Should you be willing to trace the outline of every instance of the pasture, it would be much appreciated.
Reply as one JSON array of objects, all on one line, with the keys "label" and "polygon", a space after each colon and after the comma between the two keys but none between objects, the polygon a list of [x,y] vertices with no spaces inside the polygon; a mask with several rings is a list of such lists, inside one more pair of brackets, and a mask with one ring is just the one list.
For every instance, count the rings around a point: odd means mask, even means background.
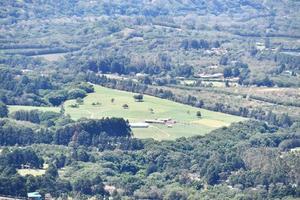
[{"label": "pasture", "polygon": [[46,60],[50,62],[58,61],[63,60],[65,55],[67,54],[65,53],[51,53],[49,54],[45,54],[33,56],[31,57],[37,58],[41,58]]},{"label": "pasture", "polygon": [[[115,117],[122,117],[129,120],[129,122],[143,122],[148,119],[170,118],[177,122],[170,127],[164,124],[150,124],[150,128],[132,128],[135,137],[140,138],[153,138],[159,140],[175,139],[181,137],[187,137],[197,135],[204,135],[215,129],[223,126],[227,126],[233,122],[241,121],[245,118],[202,109],[199,109],[194,107],[155,97],[144,95],[144,102],[136,102],[133,97],[133,93],[111,89],[95,85],[95,93],[91,93],[84,99],[84,103],[77,108],[69,107],[73,104],[77,104],[75,100],[70,100],[65,102],[65,106],[66,114],[70,114],[72,118],[77,119],[83,117],[92,118]],[[202,118],[198,118],[196,115],[197,111],[201,111]],[[128,105],[127,109],[122,108],[124,104]]]},{"label": "pasture", "polygon": [[59,112],[60,110],[60,108],[58,107],[43,107],[27,106],[22,106],[16,105],[18,106],[9,106],[9,113],[11,113],[18,110],[27,110],[25,111],[31,110],[35,110],[35,109],[46,112],[46,111]]},{"label": "pasture", "polygon": [[[132,128],[134,137],[141,138],[152,138],[158,140],[173,140],[180,137],[186,137],[198,135],[204,135],[217,128],[230,125],[231,123],[245,120],[245,118],[217,112],[201,109],[148,95],[144,95],[143,102],[138,102],[133,98],[134,93],[116,90],[94,85],[95,91],[83,99],[84,100],[83,104],[78,107],[72,107],[70,106],[76,104],[76,100],[69,100],[64,103],[65,111],[66,114],[70,114],[71,117],[76,120],[84,117],[98,119],[105,117],[122,117],[133,123],[142,122],[146,120],[163,119],[171,119],[177,122],[169,126],[162,124],[150,124],[149,128]],[[49,111],[60,112],[60,107],[43,107],[21,106],[9,106],[9,111],[12,112],[18,110],[29,110],[38,109],[42,111]],[[196,116],[197,111],[201,112],[201,118]],[[127,104],[129,108],[122,107]]]}]

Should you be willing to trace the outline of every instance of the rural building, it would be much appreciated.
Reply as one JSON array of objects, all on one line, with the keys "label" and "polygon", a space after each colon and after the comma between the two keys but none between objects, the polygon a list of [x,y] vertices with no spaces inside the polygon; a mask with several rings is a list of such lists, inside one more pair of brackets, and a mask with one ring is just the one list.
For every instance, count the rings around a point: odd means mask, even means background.
[{"label": "rural building", "polygon": [[27,194],[28,200],[42,200],[42,197],[39,192],[31,192],[33,193],[29,193]]},{"label": "rural building", "polygon": [[145,120],[145,123],[149,123],[158,124],[165,124],[165,122],[164,121],[155,119],[156,120]]},{"label": "rural building", "polygon": [[200,73],[202,74],[198,74],[194,77],[203,78],[223,78],[223,74],[222,73],[218,73],[212,74]]},{"label": "rural building", "polygon": [[148,123],[144,123],[140,122],[142,123],[129,123],[130,127],[133,128],[148,128],[149,126],[149,124]]},{"label": "rural building", "polygon": [[149,120],[145,120],[146,123],[158,124],[162,124],[169,125],[177,123],[175,122],[177,121],[170,119],[172,118],[158,118],[160,119]]}]

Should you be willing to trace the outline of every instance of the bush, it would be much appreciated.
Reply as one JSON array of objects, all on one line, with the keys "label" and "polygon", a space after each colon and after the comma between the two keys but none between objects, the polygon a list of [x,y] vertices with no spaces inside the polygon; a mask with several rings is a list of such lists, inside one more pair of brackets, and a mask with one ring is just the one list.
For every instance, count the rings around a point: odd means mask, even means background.
[{"label": "bush", "polygon": [[73,89],[69,91],[68,94],[68,99],[72,99],[83,98],[86,96],[87,92],[81,89]]}]

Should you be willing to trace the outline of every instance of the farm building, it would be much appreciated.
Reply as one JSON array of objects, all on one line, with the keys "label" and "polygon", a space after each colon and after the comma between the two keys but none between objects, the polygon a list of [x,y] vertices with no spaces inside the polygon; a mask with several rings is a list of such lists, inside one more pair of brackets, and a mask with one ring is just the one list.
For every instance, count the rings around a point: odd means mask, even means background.
[{"label": "farm building", "polygon": [[176,122],[176,121],[170,118],[160,118],[156,120],[163,121],[165,123],[171,124],[175,124]]},{"label": "farm building", "polygon": [[153,119],[149,120],[145,120],[146,123],[159,124],[175,124],[176,122],[177,121],[170,119],[172,118],[158,118],[160,119],[156,119],[152,120]]},{"label": "farm building", "polygon": [[149,126],[149,124],[147,123],[129,123],[130,127],[133,128],[148,128]]},{"label": "farm building", "polygon": [[224,74],[220,73],[211,74],[202,73],[200,74],[195,75],[195,77],[200,78],[221,78],[224,76],[222,75]]},{"label": "farm building", "polygon": [[29,200],[42,200],[42,197],[39,192],[30,192],[32,193],[28,193],[27,196]]},{"label": "farm building", "polygon": [[155,120],[145,120],[145,123],[149,123],[158,124],[165,124],[165,122],[161,120],[153,119]]}]

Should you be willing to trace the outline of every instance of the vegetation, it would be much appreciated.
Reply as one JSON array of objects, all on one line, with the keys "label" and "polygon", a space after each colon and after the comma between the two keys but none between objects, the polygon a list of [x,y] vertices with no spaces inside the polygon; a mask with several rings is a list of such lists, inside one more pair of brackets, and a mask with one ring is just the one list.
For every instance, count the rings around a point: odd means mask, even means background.
[{"label": "vegetation", "polygon": [[[252,121],[234,124],[227,128],[221,128],[205,136],[200,136],[189,138],[182,138],[172,142],[156,142],[152,140],[139,140],[131,139],[117,140],[107,137],[109,146],[102,148],[83,148],[79,145],[91,145],[80,142],[81,134],[75,137],[71,143],[62,143],[65,147],[41,144],[18,148],[11,146],[2,150],[0,163],[3,170],[0,177],[1,194],[20,195],[25,195],[26,191],[38,190],[43,193],[50,193],[54,196],[62,196],[66,193],[74,195],[78,192],[85,195],[113,196],[118,195],[137,198],[149,198],[154,196],[158,199],[180,195],[184,198],[211,198],[211,194],[216,198],[221,199],[227,196],[234,198],[250,196],[255,199],[262,198],[266,199],[279,198],[286,196],[299,196],[298,180],[299,172],[297,165],[299,161],[299,154],[288,152],[294,145],[287,144],[295,140],[300,140],[299,134],[293,134],[299,130],[299,123],[288,129],[279,129],[273,126],[269,126],[264,123]],[[29,163],[30,167],[40,169],[45,160],[49,166],[44,174],[37,176],[26,175],[21,177],[15,170]],[[89,122],[78,122],[85,126],[94,127],[93,120]],[[110,195],[105,189],[105,185],[116,189]],[[115,145],[116,151],[109,151],[111,145]],[[14,187],[15,184],[21,184],[23,187]],[[21,159],[9,159],[16,156]],[[85,136],[83,142],[88,141]]]},{"label": "vegetation", "polygon": [[[244,118],[224,114],[201,109],[202,117],[200,120],[195,114],[199,109],[170,101],[146,95],[142,96],[143,102],[137,101],[132,97],[132,93],[109,89],[94,85],[95,92],[88,95],[84,100],[85,103],[77,108],[72,108],[68,106],[73,104],[75,100],[67,101],[65,103],[65,113],[70,115],[74,119],[78,119],[82,117],[96,118],[109,117],[121,117],[127,119],[131,122],[144,122],[145,120],[149,120],[170,118],[176,122],[173,126],[173,128],[169,128],[163,124],[152,124],[148,129],[139,128],[133,129],[134,136],[138,138],[152,138],[160,140],[167,139],[174,139],[185,136],[185,137],[195,135],[203,135],[219,127],[226,126],[233,122],[244,120]],[[96,107],[91,104],[95,101],[101,102],[101,106]],[[148,112],[151,107],[156,112]],[[114,104],[111,103],[111,99],[114,99]],[[138,93],[134,96],[140,96]],[[190,114],[186,112],[190,110]],[[124,110],[125,107],[128,110]]]},{"label": "vegetation", "polygon": [[300,102],[299,89],[300,85],[299,0],[268,0],[264,1],[234,0],[213,1],[195,0],[157,0],[153,1],[137,0],[122,1],[118,0],[63,0],[8,0],[0,2],[0,196],[10,195],[18,198],[26,197],[26,193],[37,191],[43,195],[49,194],[56,199],[127,199],[186,200],[190,199],[243,200],[280,199],[287,200],[300,198],[300,154]]}]

